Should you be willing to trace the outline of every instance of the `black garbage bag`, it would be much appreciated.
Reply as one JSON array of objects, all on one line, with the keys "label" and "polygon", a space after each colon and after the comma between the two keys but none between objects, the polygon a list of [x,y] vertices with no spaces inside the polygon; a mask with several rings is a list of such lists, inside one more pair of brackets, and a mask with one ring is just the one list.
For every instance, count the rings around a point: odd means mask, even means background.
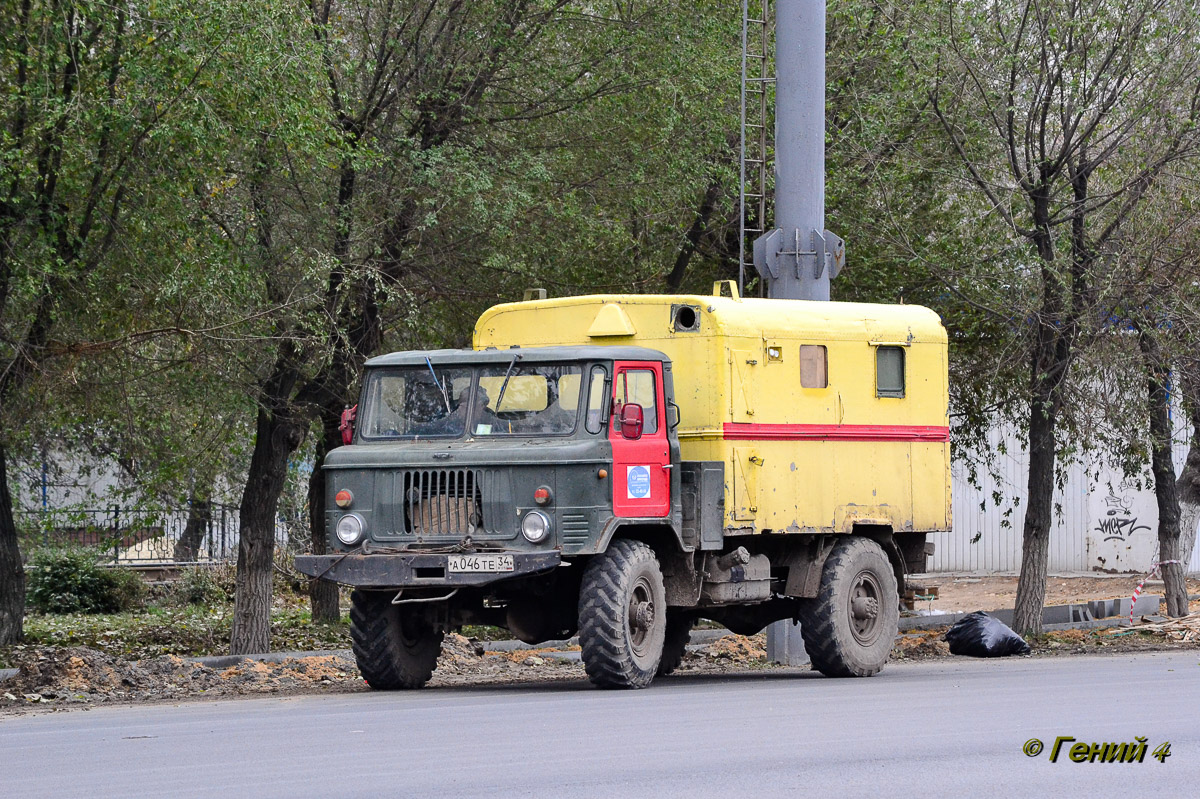
[{"label": "black garbage bag", "polygon": [[947,631],[945,638],[952,654],[976,657],[998,657],[1030,654],[1030,645],[1005,624],[983,612],[975,612],[958,621]]}]

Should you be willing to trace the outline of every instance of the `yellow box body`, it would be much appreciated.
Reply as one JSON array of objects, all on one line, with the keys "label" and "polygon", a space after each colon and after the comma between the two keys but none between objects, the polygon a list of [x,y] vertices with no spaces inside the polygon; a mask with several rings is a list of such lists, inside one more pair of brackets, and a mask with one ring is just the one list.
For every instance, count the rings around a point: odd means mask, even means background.
[{"label": "yellow box body", "polygon": [[[727,533],[852,532],[855,524],[885,525],[897,532],[941,531],[950,529],[950,472],[948,430],[947,336],[935,312],[919,306],[797,301],[718,296],[596,295],[501,304],[486,311],[478,321],[473,336],[476,349],[562,345],[635,345],[661,350],[672,360],[676,401],[680,408],[679,438],[682,460],[722,461],[725,469],[724,521]],[[891,363],[903,353],[903,397],[878,396],[876,357],[880,347],[892,350],[886,356]],[[826,349],[827,387],[801,386],[801,345],[810,364]],[[679,330],[675,313],[683,306],[692,308],[697,323],[693,330]],[[820,382],[809,373],[805,382]]]}]

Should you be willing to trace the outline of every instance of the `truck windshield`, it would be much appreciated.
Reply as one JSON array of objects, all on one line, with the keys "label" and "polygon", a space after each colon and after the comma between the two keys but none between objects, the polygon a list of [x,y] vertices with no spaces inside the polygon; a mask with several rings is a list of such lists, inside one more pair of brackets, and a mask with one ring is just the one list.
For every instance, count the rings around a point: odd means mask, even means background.
[{"label": "truck windshield", "polygon": [[382,368],[370,370],[361,405],[359,432],[364,439],[394,438],[459,437],[468,432],[473,436],[570,434],[575,428],[578,415],[583,368],[577,364],[517,364],[511,368],[500,366],[446,368],[439,366]]},{"label": "truck windshield", "polygon": [[433,436],[460,437],[466,429],[467,399],[472,381],[471,369],[411,367],[373,370],[366,387],[360,431],[364,438]]},{"label": "truck windshield", "polygon": [[472,417],[472,432],[476,435],[515,435],[566,434],[574,430],[578,413],[582,368],[578,365],[544,364],[515,364],[511,370],[506,366],[480,368],[477,391],[487,398],[486,402],[477,402],[478,413]]}]

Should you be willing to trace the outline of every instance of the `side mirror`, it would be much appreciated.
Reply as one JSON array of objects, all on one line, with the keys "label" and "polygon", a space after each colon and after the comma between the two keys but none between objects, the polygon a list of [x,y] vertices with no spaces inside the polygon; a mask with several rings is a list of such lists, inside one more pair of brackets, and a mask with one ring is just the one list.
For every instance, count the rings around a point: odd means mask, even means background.
[{"label": "side mirror", "polygon": [[637,440],[642,436],[644,425],[644,412],[642,406],[636,403],[627,403],[620,407],[619,418],[621,433],[624,438],[630,440]]},{"label": "side mirror", "polygon": [[344,445],[350,445],[353,441],[355,423],[356,419],[357,405],[346,409],[342,412],[339,427]]}]

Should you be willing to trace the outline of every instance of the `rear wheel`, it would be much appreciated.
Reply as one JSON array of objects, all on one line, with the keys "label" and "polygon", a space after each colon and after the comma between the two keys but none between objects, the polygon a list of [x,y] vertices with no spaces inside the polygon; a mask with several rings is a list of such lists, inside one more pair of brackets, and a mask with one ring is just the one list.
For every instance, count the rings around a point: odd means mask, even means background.
[{"label": "rear wheel", "polygon": [[390,593],[354,591],[351,597],[351,634],[353,651],[360,671],[371,688],[385,690],[420,688],[431,678],[441,647],[443,632],[432,625],[423,613],[403,605],[392,605]]},{"label": "rear wheel", "polygon": [[826,561],[817,598],[800,601],[799,615],[805,648],[814,668],[828,676],[847,677],[871,676],[879,672],[888,659],[898,631],[899,603],[896,578],[891,565],[879,544],[869,539],[850,537],[838,542]]},{"label": "rear wheel", "polygon": [[666,603],[662,574],[654,551],[644,543],[627,540],[616,540],[607,551],[591,560],[584,571],[579,598],[579,631],[582,659],[589,678],[597,686],[611,688],[643,688],[653,680],[662,658],[666,626]]},{"label": "rear wheel", "polygon": [[691,614],[680,611],[668,611],[662,655],[656,676],[666,676],[678,669],[682,662],[694,623],[694,619]]}]

